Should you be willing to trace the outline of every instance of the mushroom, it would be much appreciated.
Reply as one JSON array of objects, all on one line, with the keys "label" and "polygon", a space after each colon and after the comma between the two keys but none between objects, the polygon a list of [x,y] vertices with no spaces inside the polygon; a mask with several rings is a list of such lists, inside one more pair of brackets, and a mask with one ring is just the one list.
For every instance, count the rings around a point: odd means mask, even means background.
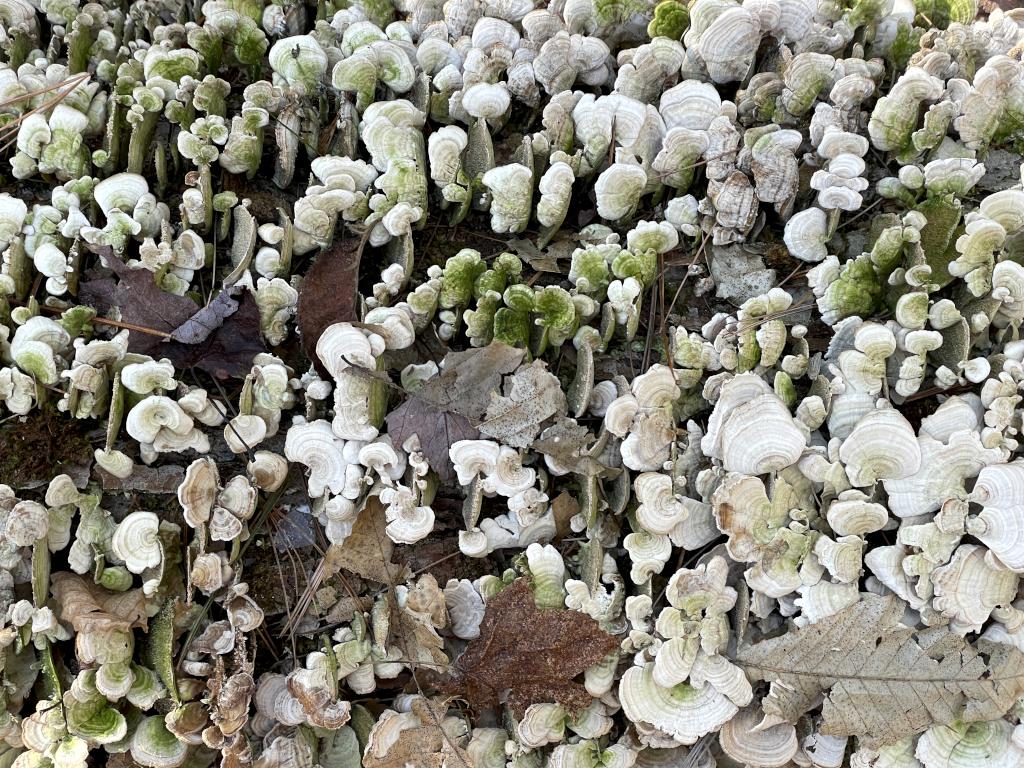
[{"label": "mushroom", "polygon": [[619,685],[619,698],[626,716],[634,723],[647,725],[665,734],[676,744],[693,744],[702,736],[718,729],[738,712],[738,707],[708,683],[696,688],[683,682],[671,688],[664,688],[655,683],[652,676],[653,664],[648,663],[642,666],[633,666],[624,672]]},{"label": "mushroom", "polygon": [[142,574],[146,569],[158,567],[163,559],[163,548],[159,536],[160,520],[153,512],[137,511],[129,514],[118,524],[111,541],[111,549],[131,573]]},{"label": "mushroom", "polygon": [[956,550],[948,564],[935,569],[930,576],[935,595],[933,602],[934,608],[950,619],[951,628],[961,633],[979,631],[996,606],[1009,605],[1017,592],[1018,576],[998,563],[991,563],[986,548],[971,544],[962,544]]},{"label": "mushroom", "polygon": [[761,717],[760,709],[753,707],[745,707],[723,725],[719,735],[719,742],[724,752],[735,761],[753,768],[779,768],[788,765],[797,752],[799,745],[794,727],[786,722],[763,729],[757,727]]}]

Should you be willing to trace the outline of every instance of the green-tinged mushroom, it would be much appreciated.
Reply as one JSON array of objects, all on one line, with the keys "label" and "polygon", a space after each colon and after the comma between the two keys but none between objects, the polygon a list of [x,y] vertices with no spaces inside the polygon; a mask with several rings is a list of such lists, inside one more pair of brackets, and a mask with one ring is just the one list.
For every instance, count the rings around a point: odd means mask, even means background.
[{"label": "green-tinged mushroom", "polygon": [[188,754],[188,746],[167,729],[163,716],[150,716],[141,721],[137,726],[131,740],[130,752],[133,759],[145,768],[175,768],[184,762]]},{"label": "green-tinged mushroom", "polygon": [[468,305],[472,298],[475,281],[486,269],[486,264],[482,259],[479,252],[471,249],[463,249],[447,260],[441,279],[441,289],[439,298],[440,306],[445,308],[464,307]]},{"label": "green-tinged mushroom", "polygon": [[675,40],[681,40],[689,24],[689,14],[687,6],[677,0],[663,0],[655,6],[654,15],[647,28],[647,33],[650,38],[665,37]]}]

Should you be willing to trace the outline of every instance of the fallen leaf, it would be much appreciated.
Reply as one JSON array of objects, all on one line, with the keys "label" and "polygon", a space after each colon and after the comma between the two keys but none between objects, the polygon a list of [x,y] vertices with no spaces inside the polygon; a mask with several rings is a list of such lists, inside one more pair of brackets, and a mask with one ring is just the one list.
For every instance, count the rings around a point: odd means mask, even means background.
[{"label": "fallen leaf", "polygon": [[983,721],[1001,718],[1024,692],[1024,654],[1012,646],[979,640],[976,646],[942,626],[918,630],[902,626],[905,604],[894,596],[882,597],[871,595],[835,615],[778,637],[738,648],[736,661],[752,679],[770,681],[770,691],[761,704],[770,722],[796,722],[802,714],[816,706],[824,694],[822,733],[834,736],[855,736],[872,749],[924,731],[934,724]]},{"label": "fallen leaf", "polygon": [[560,539],[571,534],[570,520],[580,511],[580,504],[566,491],[564,491],[552,501],[551,507],[553,516],[556,524],[556,533],[555,538]]},{"label": "fallen leaf", "polygon": [[233,286],[221,291],[216,298],[171,332],[171,340],[186,344],[197,344],[207,339],[211,333],[222,325],[227,317],[235,313],[239,307],[239,302],[233,297],[241,291],[239,287]]},{"label": "fallen leaf", "polygon": [[517,717],[521,717],[527,707],[535,703],[556,702],[574,713],[588,705],[592,698],[583,685],[573,678],[600,661],[619,645],[617,639],[603,631],[595,620],[579,612],[560,609],[538,610],[535,604],[533,592],[526,580],[520,578],[487,601],[479,637],[471,641],[455,665],[456,672],[445,687],[463,692],[470,704],[480,709],[499,705],[503,691],[508,690],[508,702]]},{"label": "fallen leaf", "polygon": [[552,249],[540,250],[535,243],[524,238],[513,238],[507,242],[510,249],[537,272],[543,272],[560,274],[564,272],[563,267],[558,264],[558,258],[570,256],[571,250],[566,254],[563,249]]},{"label": "fallen leaf", "polygon": [[409,573],[406,567],[392,562],[394,545],[385,532],[387,523],[382,505],[376,496],[371,496],[359,514],[351,533],[341,545],[332,544],[327,550],[325,578],[329,578],[343,568],[365,578],[387,585],[391,585],[403,581]]},{"label": "fallen leaf", "polygon": [[471,768],[474,764],[470,755],[442,730],[441,726],[447,710],[446,702],[434,702],[421,698],[414,698],[411,705],[411,712],[406,714],[387,709],[374,728],[379,729],[391,718],[401,718],[405,720],[394,740],[372,739],[367,744],[362,764],[363,768]]},{"label": "fallen leaf", "polygon": [[315,354],[316,344],[324,330],[331,325],[338,322],[358,320],[357,312],[359,267],[365,240],[343,235],[337,241],[321,252],[304,276],[299,294],[296,320],[303,349],[322,377],[331,378]]},{"label": "fallen leaf", "polygon": [[371,610],[373,603],[369,597],[353,597],[345,596],[338,600],[330,609],[326,617],[326,622],[339,624],[351,622],[357,611],[361,612]]},{"label": "fallen leaf", "polygon": [[169,358],[177,367],[198,368],[220,378],[244,376],[251,368],[253,356],[266,351],[260,332],[259,313],[254,297],[248,291],[236,286],[224,290],[205,307],[200,308],[190,299],[165,292],[155,283],[153,273],[148,270],[128,268],[109,248],[98,246],[97,250],[117,276],[117,283],[107,277],[84,282],[79,297],[102,313],[117,307],[121,322],[152,330],[157,333],[129,330],[129,351]]},{"label": "fallen leaf", "polygon": [[452,444],[461,440],[479,438],[479,433],[466,416],[442,408],[423,397],[414,395],[386,416],[388,431],[395,445],[401,445],[412,435],[418,435],[421,450],[430,465],[436,472],[441,483],[453,483],[456,477],[449,458],[448,450]]},{"label": "fallen leaf", "polygon": [[484,414],[490,402],[491,394],[499,390],[503,376],[516,370],[523,358],[524,351],[499,342],[494,342],[485,347],[447,354],[442,362],[440,374],[415,392],[418,396],[435,401],[471,419],[478,419]]},{"label": "fallen leaf", "polygon": [[388,595],[390,609],[392,634],[388,644],[397,644],[405,661],[415,673],[419,667],[431,670],[447,669],[450,660],[443,650],[444,642],[436,630],[445,627],[447,619],[444,597],[434,577],[430,574],[425,574],[407,591],[404,605],[400,607],[392,592]]},{"label": "fallen leaf", "polygon": [[422,452],[442,483],[454,483],[456,478],[449,457],[449,448],[455,441],[479,438],[476,422],[487,408],[491,394],[500,388],[502,375],[514,371],[522,360],[523,350],[496,342],[483,348],[451,353],[445,356],[440,374],[424,384],[386,417],[388,432],[395,445],[401,445],[412,435],[418,435]]},{"label": "fallen leaf", "polygon": [[546,364],[541,360],[534,360],[532,364],[520,367],[505,385],[505,397],[491,393],[491,403],[486,410],[486,420],[479,425],[479,432],[514,447],[521,448],[529,447],[540,431],[542,423],[555,415],[565,415],[567,408],[565,395],[557,378],[547,370]]},{"label": "fallen leaf", "polygon": [[559,417],[553,424],[542,431],[539,437],[532,442],[531,448],[545,456],[548,466],[559,473],[571,473],[584,476],[592,476],[615,477],[620,470],[607,467],[589,454],[596,440],[592,432],[569,417]]},{"label": "fallen leaf", "polygon": [[112,592],[75,573],[63,571],[51,574],[50,589],[58,608],[58,616],[73,627],[76,632],[86,633],[113,630],[127,631],[135,627],[147,628],[146,599],[141,589],[133,589],[123,592]]},{"label": "fallen leaf", "polygon": [[251,369],[253,357],[266,351],[261,335],[259,310],[252,293],[245,289],[239,300],[227,297],[237,307],[221,318],[220,324],[212,328],[208,327],[227,306],[227,302],[221,302],[213,312],[207,311],[226,295],[226,290],[208,307],[201,310],[178,329],[183,337],[200,339],[195,342],[169,341],[159,345],[152,351],[154,355],[167,357],[179,368],[198,368],[218,378],[245,377]]},{"label": "fallen leaf", "polygon": [[158,334],[135,331],[129,331],[129,352],[152,354],[176,329],[196,314],[198,307],[191,299],[165,292],[155,282],[153,273],[146,269],[131,269],[107,246],[97,246],[93,248],[99,253],[118,278],[115,286],[108,278],[82,283],[79,298],[102,313],[114,307],[118,308],[121,322],[152,330]]}]

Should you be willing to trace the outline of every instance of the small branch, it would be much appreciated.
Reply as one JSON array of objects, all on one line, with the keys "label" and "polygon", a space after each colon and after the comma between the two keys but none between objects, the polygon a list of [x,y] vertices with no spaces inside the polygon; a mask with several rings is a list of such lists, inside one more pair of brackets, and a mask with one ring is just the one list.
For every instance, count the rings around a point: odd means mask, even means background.
[{"label": "small branch", "polygon": [[[113,320],[99,316],[92,318],[91,322],[97,324],[135,331],[149,335],[160,337],[169,340],[173,338],[171,333],[165,332],[150,328],[120,321]],[[62,314],[64,310],[58,308],[45,305],[39,305],[39,310],[55,314]],[[25,302],[10,301],[10,304],[16,306],[27,306]]]}]

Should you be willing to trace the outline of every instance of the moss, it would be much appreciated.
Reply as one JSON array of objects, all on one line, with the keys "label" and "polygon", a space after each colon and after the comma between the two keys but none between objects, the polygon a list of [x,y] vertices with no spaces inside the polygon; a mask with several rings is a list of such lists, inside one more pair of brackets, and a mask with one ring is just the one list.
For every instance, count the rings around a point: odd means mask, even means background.
[{"label": "moss", "polygon": [[48,483],[51,478],[62,473],[69,473],[90,463],[92,456],[92,446],[88,437],[85,424],[60,413],[53,406],[34,410],[23,420],[13,419],[0,426],[0,442],[5,447],[0,453],[0,482],[16,488],[34,487]]}]

